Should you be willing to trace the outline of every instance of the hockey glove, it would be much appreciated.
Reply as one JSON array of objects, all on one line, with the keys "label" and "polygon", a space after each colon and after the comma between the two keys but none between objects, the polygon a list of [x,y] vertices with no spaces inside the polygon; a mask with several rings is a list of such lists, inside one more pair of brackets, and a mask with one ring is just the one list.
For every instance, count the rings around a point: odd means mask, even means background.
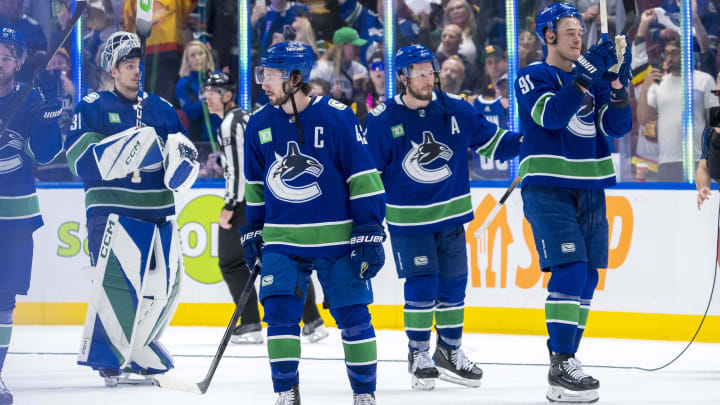
[{"label": "hockey glove", "polygon": [[62,107],[61,94],[62,88],[60,76],[60,70],[41,70],[35,78],[34,85],[40,96],[32,107],[38,119],[49,120],[59,119],[62,112]]},{"label": "hockey glove", "polygon": [[262,249],[264,245],[262,237],[263,223],[255,222],[250,224],[240,227],[239,232],[241,236],[241,241],[244,251],[246,262],[249,267],[254,265],[257,260],[261,260],[262,256]]},{"label": "hockey glove", "polygon": [[198,159],[198,152],[194,145],[186,136],[181,133],[168,134],[164,152],[164,183],[168,189],[175,191],[185,191],[191,188],[195,181],[198,175],[200,166]]},{"label": "hockey glove", "polygon": [[605,42],[591,46],[589,50],[578,58],[575,62],[573,72],[575,75],[575,82],[586,89],[588,89],[607,71],[609,67],[617,63],[617,58],[615,51],[614,44],[610,41],[603,41]]},{"label": "hockey glove", "polygon": [[615,42],[616,56],[619,62],[612,66],[603,74],[602,78],[604,81],[611,82],[619,78],[623,86],[627,86],[632,77],[630,70],[630,66],[632,62],[632,54],[630,48],[626,45],[630,43],[627,35],[615,37]]},{"label": "hockey glove", "polygon": [[384,249],[382,244],[386,237],[383,226],[375,224],[353,226],[350,239],[351,253],[350,259],[353,270],[361,279],[369,279],[374,277],[382,267],[385,261],[385,256]]}]

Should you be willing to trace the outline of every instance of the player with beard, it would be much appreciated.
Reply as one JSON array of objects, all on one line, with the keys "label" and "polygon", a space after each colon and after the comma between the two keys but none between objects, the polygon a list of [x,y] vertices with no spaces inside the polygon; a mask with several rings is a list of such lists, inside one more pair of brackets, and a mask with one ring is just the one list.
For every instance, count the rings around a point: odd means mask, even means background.
[{"label": "player with beard", "polygon": [[246,127],[244,149],[245,189],[247,225],[242,228],[242,241],[248,264],[261,258],[262,266],[259,298],[265,309],[264,321],[268,324],[267,345],[274,391],[280,393],[276,405],[300,404],[298,364],[300,359],[299,324],[310,274],[316,270],[332,315],[341,331],[347,371],[355,405],[375,405],[377,353],[374,331],[367,305],[373,300],[370,281],[384,264],[383,242],[385,235],[382,225],[385,211],[385,194],[379,175],[366,148],[366,141],[357,119],[349,107],[326,97],[310,97],[309,75],[315,60],[311,46],[297,42],[283,42],[272,46],[262,55],[255,78],[268,96],[270,103],[252,115]]},{"label": "player with beard", "polygon": [[35,184],[34,163],[48,164],[62,151],[62,140],[58,121],[62,111],[59,76],[47,71],[41,72],[36,79],[38,88],[33,90],[25,101],[20,99],[26,85],[16,82],[17,74],[21,69],[27,54],[27,46],[20,33],[12,28],[0,27],[0,125],[9,118],[8,113],[16,103],[23,102],[22,113],[14,116],[0,137],[0,237],[3,241],[0,252],[4,264],[0,267],[0,404],[13,404],[13,396],[4,384],[1,375],[11,338],[16,295],[26,295],[29,288],[33,254],[33,232],[43,225]]},{"label": "player with beard", "polygon": [[[473,213],[468,176],[468,148],[491,159],[505,160],[518,154],[522,138],[520,134],[506,131],[489,122],[468,103],[456,95],[434,90],[440,82],[433,52],[421,45],[411,45],[398,50],[395,61],[397,77],[406,90],[375,108],[367,118],[366,127],[368,144],[387,191],[387,219],[398,276],[405,279],[404,292],[404,316],[406,333],[409,340],[408,367],[414,389],[432,390],[438,377],[454,383],[475,387],[480,385],[483,370],[467,358],[461,347],[464,316],[464,303],[468,274],[464,224],[472,220]],[[429,354],[433,317],[438,336],[436,348],[432,359]]]},{"label": "player with beard", "polygon": [[536,18],[536,34],[546,47],[546,59],[532,64],[519,71],[515,87],[518,98],[520,125],[525,138],[520,151],[520,174],[523,178],[522,193],[524,214],[531,225],[542,271],[551,271],[545,310],[551,364],[548,375],[549,387],[546,398],[552,402],[593,402],[598,400],[599,381],[586,374],[575,357],[588,317],[590,303],[598,280],[598,268],[608,267],[608,223],[606,217],[604,188],[615,185],[615,174],[606,137],[621,137],[629,132],[633,121],[626,87],[630,78],[631,54],[628,46],[619,65],[614,44],[608,40],[592,47],[582,55],[583,19],[575,6],[557,2],[544,8]]}]

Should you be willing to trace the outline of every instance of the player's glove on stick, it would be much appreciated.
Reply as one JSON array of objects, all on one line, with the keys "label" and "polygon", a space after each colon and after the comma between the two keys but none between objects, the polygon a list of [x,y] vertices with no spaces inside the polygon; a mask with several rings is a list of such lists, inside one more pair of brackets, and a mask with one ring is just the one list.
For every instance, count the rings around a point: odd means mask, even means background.
[{"label": "player's glove on stick", "polygon": [[617,58],[614,46],[611,41],[603,41],[605,42],[591,46],[589,50],[578,58],[575,62],[573,72],[575,75],[575,82],[584,88],[588,89],[613,65],[617,63]]},{"label": "player's glove on stick", "polygon": [[62,112],[61,92],[62,88],[60,76],[60,70],[41,70],[34,79],[34,86],[41,96],[32,107],[38,119],[47,120],[51,120],[58,119]]},{"label": "player's glove on stick", "polygon": [[353,227],[350,239],[351,253],[350,260],[354,271],[363,279],[369,279],[374,277],[382,267],[385,261],[385,256],[384,249],[382,244],[386,237],[383,227],[377,224],[368,224]]},{"label": "player's glove on stick", "polygon": [[253,267],[256,260],[261,260],[264,243],[262,237],[263,227],[263,223],[258,222],[254,222],[241,227],[240,227],[239,232],[241,236],[241,242],[243,247],[247,265]]},{"label": "player's glove on stick", "polygon": [[629,39],[627,35],[619,35],[615,37],[615,45],[616,55],[618,62],[612,66],[603,74],[602,78],[604,81],[611,82],[619,78],[622,85],[627,86],[632,78],[631,70],[632,56],[631,49],[626,45],[629,43]]}]

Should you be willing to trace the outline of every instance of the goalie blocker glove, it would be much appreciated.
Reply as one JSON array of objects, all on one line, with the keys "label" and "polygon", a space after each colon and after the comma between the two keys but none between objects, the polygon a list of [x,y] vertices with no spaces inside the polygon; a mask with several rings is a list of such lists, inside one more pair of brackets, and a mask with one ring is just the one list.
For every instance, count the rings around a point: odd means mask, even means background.
[{"label": "goalie blocker glove", "polygon": [[354,271],[363,279],[369,279],[374,277],[382,267],[385,261],[385,255],[383,245],[386,235],[382,226],[375,224],[353,226],[350,239],[351,253],[350,260]]}]

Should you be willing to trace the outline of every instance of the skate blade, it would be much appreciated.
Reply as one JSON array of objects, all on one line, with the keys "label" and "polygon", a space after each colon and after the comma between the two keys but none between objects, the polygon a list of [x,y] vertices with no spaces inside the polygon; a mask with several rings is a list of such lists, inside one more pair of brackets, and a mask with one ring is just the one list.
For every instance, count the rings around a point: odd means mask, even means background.
[{"label": "skate blade", "polygon": [[577,391],[569,390],[559,386],[549,386],[546,397],[551,403],[578,404],[596,403],[599,399],[599,395],[597,390]]},{"label": "skate blade", "polygon": [[440,374],[439,378],[444,381],[450,382],[451,383],[465,386],[475,388],[481,387],[482,384],[481,379],[469,379],[461,377],[449,371],[442,368],[438,367]]},{"label": "skate blade", "polygon": [[152,378],[143,376],[133,377],[122,375],[118,376],[110,377],[103,377],[106,387],[116,387],[122,385],[153,385],[153,381]]},{"label": "skate blade", "polygon": [[237,336],[231,336],[231,342],[235,344],[264,344],[264,337],[262,332],[252,332],[245,334]]},{"label": "skate blade", "polygon": [[435,389],[435,380],[437,379],[431,378],[419,378],[411,374],[411,385],[412,389],[419,390],[427,391]]}]

